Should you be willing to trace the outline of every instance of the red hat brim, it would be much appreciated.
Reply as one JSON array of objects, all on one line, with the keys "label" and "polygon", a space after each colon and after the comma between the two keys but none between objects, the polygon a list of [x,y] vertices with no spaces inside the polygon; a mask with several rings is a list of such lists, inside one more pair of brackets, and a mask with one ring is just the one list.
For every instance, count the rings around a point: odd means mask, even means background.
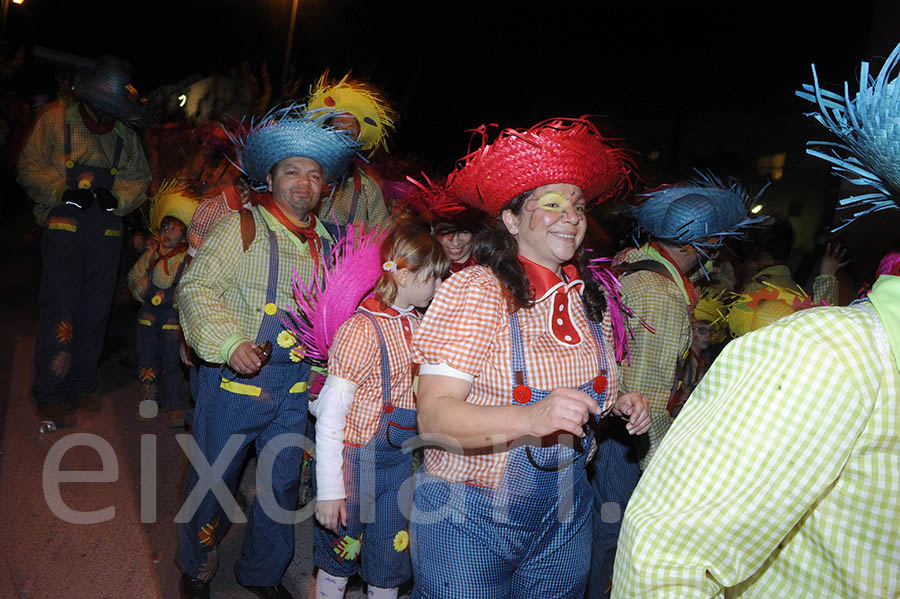
[{"label": "red hat brim", "polygon": [[544,185],[556,183],[568,183],[580,187],[588,201],[604,201],[616,196],[629,185],[630,162],[622,149],[611,147],[591,122],[583,117],[579,119],[552,119],[544,121],[526,130],[504,129],[491,144],[487,144],[487,126],[482,126],[474,131],[482,136],[480,147],[461,158],[462,164],[448,176],[448,189],[458,201],[495,216],[518,195]]}]

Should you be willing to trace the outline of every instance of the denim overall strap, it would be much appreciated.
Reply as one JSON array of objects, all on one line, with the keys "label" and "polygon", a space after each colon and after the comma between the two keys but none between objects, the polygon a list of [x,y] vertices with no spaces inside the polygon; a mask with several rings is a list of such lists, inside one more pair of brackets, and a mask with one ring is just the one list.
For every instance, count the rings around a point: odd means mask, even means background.
[{"label": "denim overall strap", "polygon": [[117,134],[112,167],[108,169],[76,163],[72,160],[72,129],[69,123],[64,124],[64,147],[66,174],[66,184],[70,187],[75,189],[78,185],[77,177],[83,172],[90,171],[94,176],[90,187],[91,191],[103,187],[112,189],[123,150],[123,138]]},{"label": "denim overall strap", "polygon": [[279,267],[279,256],[277,236],[271,228],[265,227],[268,233],[269,244],[268,276],[266,289],[265,308],[275,304],[276,309],[271,315],[268,310],[264,309],[264,315],[255,341],[258,345],[262,345],[268,340],[272,340],[276,338],[282,327],[275,302],[277,297],[277,287]]},{"label": "denim overall strap", "polygon": [[348,217],[348,224],[352,224],[357,211],[362,187],[361,182],[361,178],[358,167],[353,169],[353,181],[354,187],[350,211]]},{"label": "denim overall strap", "polygon": [[511,366],[513,378],[512,384],[514,388],[518,385],[528,385],[527,375],[527,371],[525,363],[523,345],[521,335],[521,330],[518,313],[511,313],[508,318],[510,329],[511,353]]},{"label": "denim overall strap", "polygon": [[356,314],[360,314],[368,319],[371,323],[377,335],[379,344],[381,363],[382,387],[383,405],[391,405],[390,373],[387,349],[383,331],[376,318],[368,312],[363,310],[357,310]]}]

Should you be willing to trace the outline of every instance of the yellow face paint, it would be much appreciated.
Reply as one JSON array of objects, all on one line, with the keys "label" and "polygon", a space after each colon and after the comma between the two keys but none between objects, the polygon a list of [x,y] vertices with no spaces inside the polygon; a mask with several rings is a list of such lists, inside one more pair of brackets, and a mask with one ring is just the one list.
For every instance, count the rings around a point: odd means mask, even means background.
[{"label": "yellow face paint", "polygon": [[539,197],[537,201],[537,208],[555,212],[562,212],[566,210],[569,204],[569,200],[561,194],[556,192],[548,192]]}]

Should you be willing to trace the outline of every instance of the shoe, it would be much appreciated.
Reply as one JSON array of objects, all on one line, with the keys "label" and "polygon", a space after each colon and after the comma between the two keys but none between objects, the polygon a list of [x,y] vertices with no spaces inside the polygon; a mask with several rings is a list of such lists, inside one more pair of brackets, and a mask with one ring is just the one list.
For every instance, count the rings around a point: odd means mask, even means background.
[{"label": "shoe", "polygon": [[181,599],[210,599],[210,581],[201,581],[193,578],[184,572],[182,576],[181,595]]},{"label": "shoe", "polygon": [[38,415],[40,420],[45,421],[51,421],[55,423],[57,429],[65,428],[74,426],[76,422],[74,410],[67,403],[63,402],[43,406],[38,408]]},{"label": "shoe", "polygon": [[293,595],[280,583],[274,586],[247,586],[239,583],[242,587],[251,592],[261,599],[293,599]]},{"label": "shoe", "polygon": [[93,412],[97,412],[102,410],[103,404],[102,396],[95,392],[92,392],[79,397],[76,403],[78,408]]}]

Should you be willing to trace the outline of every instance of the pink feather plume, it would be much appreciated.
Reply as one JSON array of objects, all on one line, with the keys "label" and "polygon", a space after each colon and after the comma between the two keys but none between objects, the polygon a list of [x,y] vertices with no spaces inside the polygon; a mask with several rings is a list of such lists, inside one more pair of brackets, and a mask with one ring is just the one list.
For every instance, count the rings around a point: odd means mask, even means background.
[{"label": "pink feather plume", "polygon": [[324,274],[315,275],[311,281],[304,281],[295,269],[292,274],[292,285],[296,309],[289,308],[293,322],[283,322],[297,337],[303,346],[305,357],[325,361],[336,331],[350,317],[373,288],[382,271],[380,256],[380,247],[386,233],[378,230],[363,234],[361,227],[350,226],[344,237],[334,246],[330,258],[330,265],[324,269]]}]

